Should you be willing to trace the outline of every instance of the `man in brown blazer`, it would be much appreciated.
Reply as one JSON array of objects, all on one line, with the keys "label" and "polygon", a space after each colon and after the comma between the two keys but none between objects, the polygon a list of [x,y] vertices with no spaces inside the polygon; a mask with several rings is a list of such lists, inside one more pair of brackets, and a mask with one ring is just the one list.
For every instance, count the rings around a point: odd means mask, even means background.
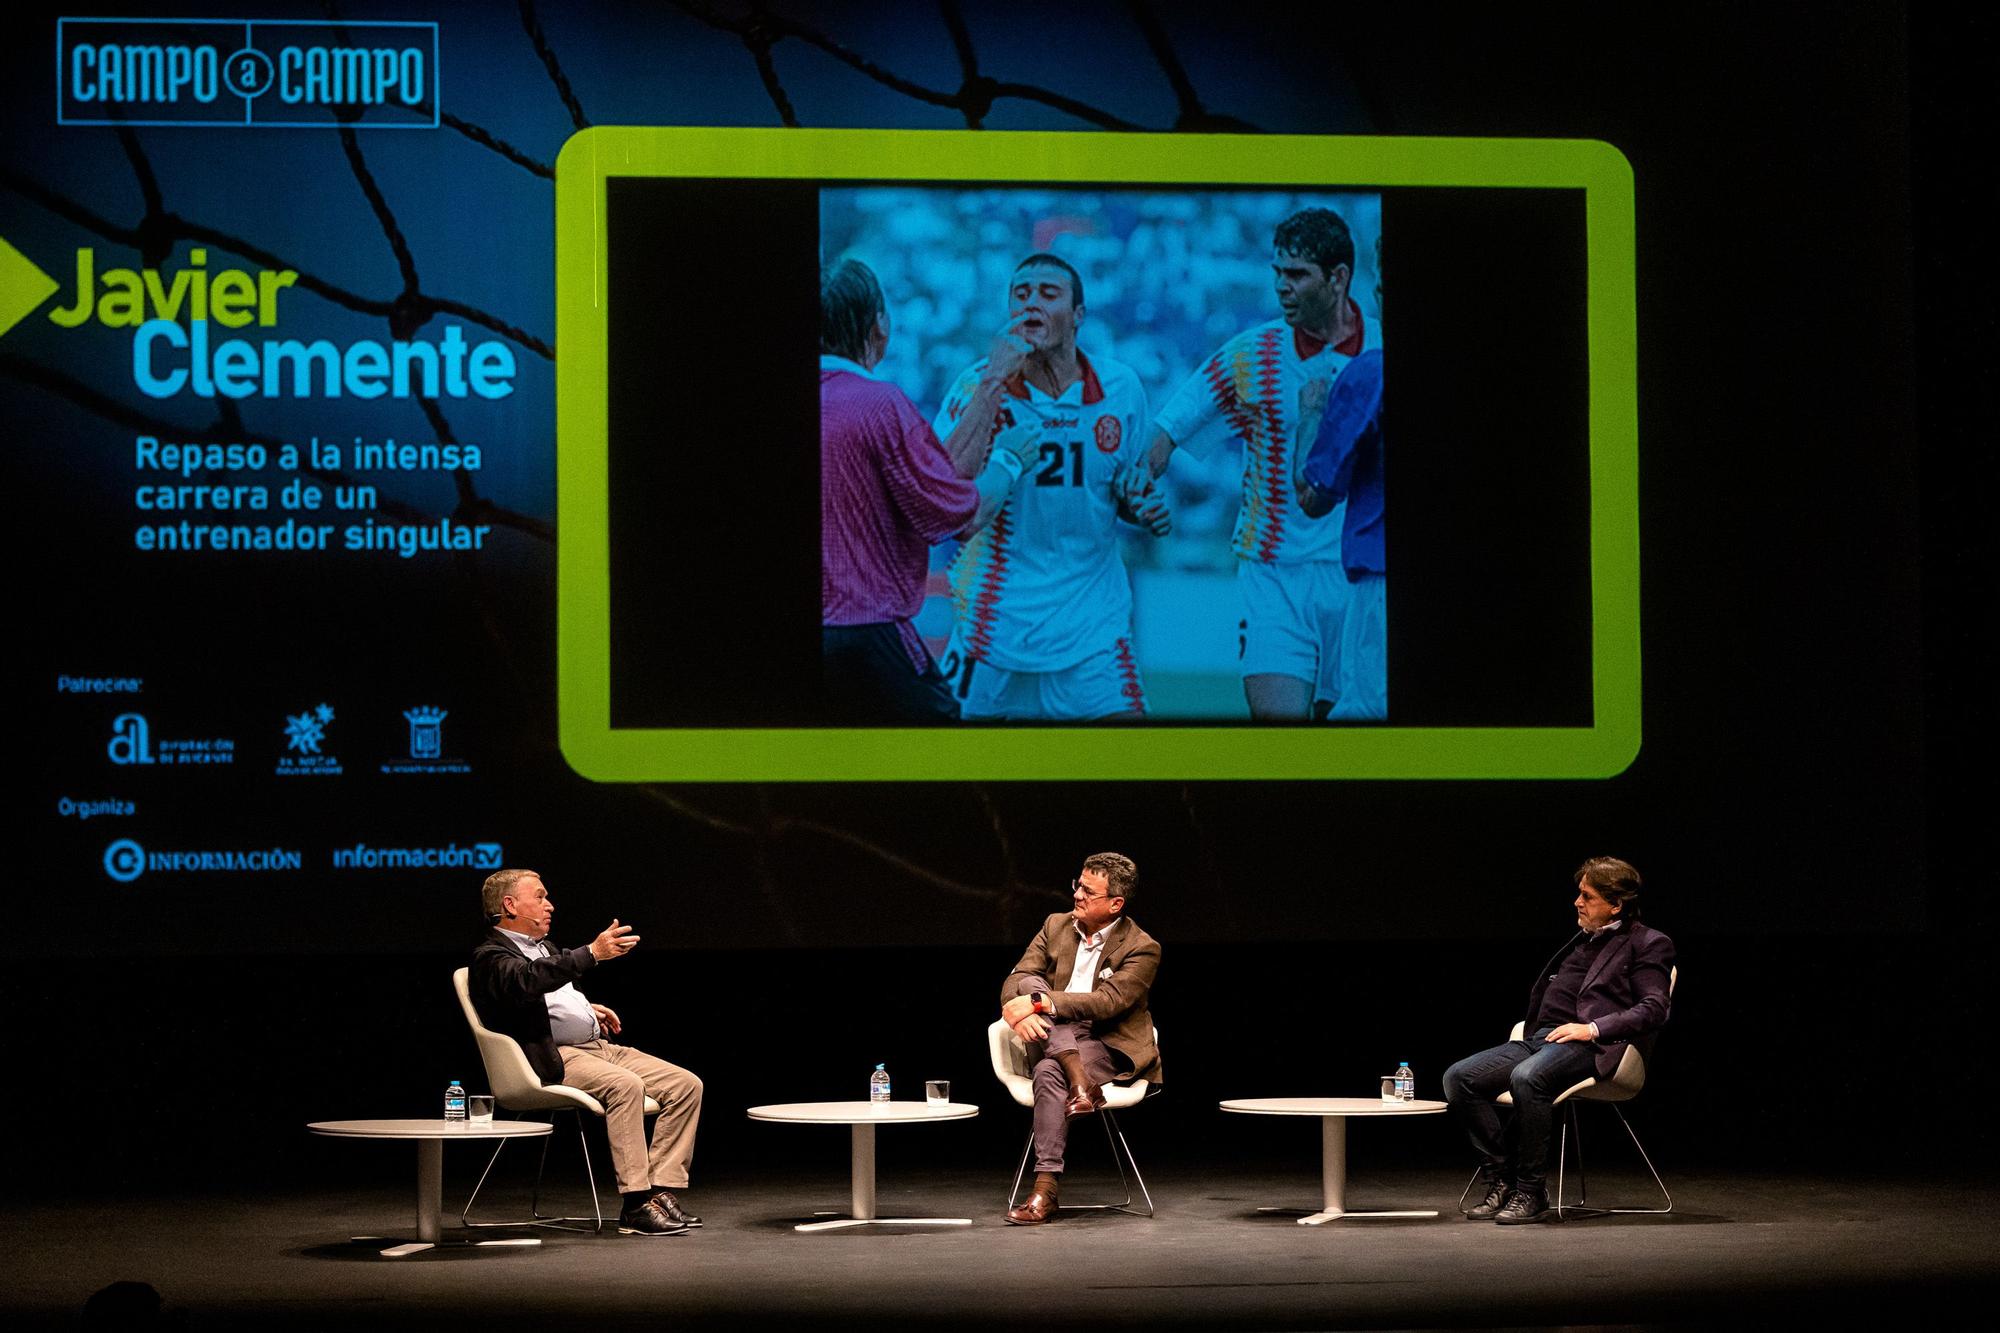
[{"label": "man in brown blazer", "polygon": [[1139,876],[1132,860],[1109,852],[1089,855],[1072,886],[1073,910],[1049,916],[1003,984],[1001,1016],[1027,1045],[1033,1064],[1036,1175],[1031,1195],[1006,1215],[1010,1224],[1043,1224],[1055,1214],[1070,1117],[1093,1113],[1104,1105],[1102,1083],[1162,1079],[1148,1001],[1160,958],[1159,944],[1124,915]]}]

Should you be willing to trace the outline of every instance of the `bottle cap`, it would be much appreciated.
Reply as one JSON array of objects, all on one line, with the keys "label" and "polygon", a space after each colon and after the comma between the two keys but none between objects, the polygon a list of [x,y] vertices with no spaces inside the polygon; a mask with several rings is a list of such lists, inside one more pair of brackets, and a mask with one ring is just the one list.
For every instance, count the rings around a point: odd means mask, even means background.
[{"label": "bottle cap", "polygon": [[885,1063],[878,1063],[875,1067],[876,1071],[885,1070]]}]

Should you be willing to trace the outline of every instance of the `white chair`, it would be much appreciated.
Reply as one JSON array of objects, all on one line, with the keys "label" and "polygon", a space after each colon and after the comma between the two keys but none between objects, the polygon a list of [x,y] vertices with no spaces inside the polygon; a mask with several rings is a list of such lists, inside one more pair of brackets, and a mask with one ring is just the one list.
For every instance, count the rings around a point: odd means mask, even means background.
[{"label": "white chair", "polygon": [[[1647,1064],[1657,1033],[1628,1044],[1610,1078],[1589,1077],[1567,1088],[1551,1102],[1564,1110],[1558,1153],[1558,1182],[1554,1201],[1558,1218],[1566,1218],[1569,1212],[1594,1216],[1618,1214],[1655,1215],[1671,1213],[1673,1206],[1671,1195],[1619,1104],[1634,1099],[1645,1085]],[[1665,1206],[1641,1208],[1603,1208],[1587,1206],[1587,1178],[1584,1173],[1580,1129],[1575,1102],[1589,1101],[1607,1104],[1623,1126],[1662,1195]],[[1568,1143],[1573,1132],[1576,1138],[1580,1185],[1579,1198],[1575,1204],[1564,1204]],[[1509,1040],[1521,1040],[1525,1034],[1525,1021],[1517,1021],[1510,1031]],[[1498,1104],[1512,1106],[1511,1092],[1502,1091],[1495,1099]],[[1669,1001],[1677,984],[1678,967],[1670,969]],[[1461,1208],[1473,1185],[1469,1183],[1461,1198]]]},{"label": "white chair", "polygon": [[[605,1114],[602,1104],[589,1094],[563,1084],[543,1084],[516,1040],[484,1026],[469,996],[469,967],[454,970],[452,980],[461,1009],[476,1041],[487,1076],[489,1089],[500,1107],[515,1112],[548,1112],[552,1124],[556,1113],[574,1113],[593,1201],[593,1218],[543,1216],[539,1211],[539,1194],[551,1135],[544,1137],[531,1206],[531,1219],[518,1222],[470,1222],[469,1213],[508,1139],[500,1139],[461,1215],[461,1224],[467,1228],[539,1226],[580,1230],[587,1221],[592,1232],[601,1232],[604,1223],[582,1119],[585,1112],[601,1117]],[[661,1108],[649,1095],[645,1100],[645,1114],[656,1114]]]},{"label": "white chair", "polygon": [[[1105,1084],[1101,1087],[1107,1103],[1096,1115],[1103,1125],[1125,1196],[1118,1204],[1062,1204],[1062,1211],[1118,1211],[1151,1218],[1155,1207],[1113,1112],[1135,1106],[1160,1090],[1143,1079],[1127,1084]],[[1019,1105],[1031,1109],[1034,1103],[1033,1074],[1026,1047],[1005,1021],[996,1020],[988,1030],[990,1060],[995,1076]],[[1016,1206],[1021,1183],[1034,1148],[1032,1128],[1006,1203],[1009,1210]],[[1133,1206],[1132,1185],[1135,1181],[1144,1200],[1144,1211]],[[1157,1046],[1157,1028],[1153,1035]]]}]

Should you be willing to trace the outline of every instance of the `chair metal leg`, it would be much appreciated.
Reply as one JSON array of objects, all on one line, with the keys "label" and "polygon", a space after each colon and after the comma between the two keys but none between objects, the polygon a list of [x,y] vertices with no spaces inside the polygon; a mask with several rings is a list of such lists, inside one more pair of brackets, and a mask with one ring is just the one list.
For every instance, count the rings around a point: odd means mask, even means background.
[{"label": "chair metal leg", "polygon": [[1587,1176],[1584,1165],[1580,1120],[1576,1102],[1564,1103],[1561,1109],[1564,1116],[1560,1131],[1558,1161],[1558,1184],[1554,1200],[1559,1217],[1564,1209],[1566,1196],[1565,1171],[1568,1159],[1570,1138],[1574,1138],[1579,1181],[1579,1195],[1576,1204],[1567,1206],[1573,1210],[1585,1208],[1587,1203]]},{"label": "chair metal leg", "polygon": [[1008,1198],[1007,1207],[1010,1212],[1017,1204],[1021,1182],[1025,1174],[1025,1170],[1033,1150],[1034,1139],[1032,1129],[1029,1135]]},{"label": "chair metal leg", "polygon": [[[592,1197],[593,1218],[544,1216],[539,1211],[539,1191],[542,1175],[538,1172],[535,1198],[531,1208],[534,1219],[532,1224],[557,1229],[584,1230],[583,1223],[587,1220],[592,1223],[588,1229],[594,1234],[601,1234],[604,1225],[582,1113],[578,1111],[573,1113],[579,1139],[579,1147],[583,1158]],[[543,1161],[545,1167],[547,1147],[545,1140]],[[552,1124],[555,1113],[551,1112]]]},{"label": "chair metal leg", "polygon": [[536,1217],[540,1217],[539,1208],[539,1193],[545,1175],[546,1161],[550,1145],[554,1137],[553,1130],[556,1113],[552,1111],[549,1116],[552,1131],[548,1136],[543,1136],[535,1181],[531,1198],[531,1214]]},{"label": "chair metal leg", "polygon": [[1614,1111],[1623,1125],[1665,1200],[1665,1206],[1657,1209],[1623,1209],[1614,1211],[1639,1214],[1669,1214],[1673,1208],[1671,1196],[1657,1170],[1654,1166],[1635,1132],[1619,1107],[1613,1106]]},{"label": "chair metal leg", "polygon": [[490,1224],[473,1224],[469,1222],[469,1214],[477,1199],[479,1193],[507,1143],[507,1139],[503,1137],[497,1140],[495,1149],[479,1179],[461,1214],[460,1222],[462,1227],[470,1227]]},{"label": "chair metal leg", "polygon": [[[1619,1105],[1612,1103],[1610,1108],[1626,1131],[1663,1198],[1665,1206],[1642,1208],[1613,1207],[1609,1208],[1588,1206],[1583,1203],[1584,1193],[1580,1190],[1578,1204],[1566,1205],[1562,1202],[1562,1156],[1559,1155],[1559,1173],[1556,1211],[1559,1218],[1565,1219],[1571,1214],[1582,1216],[1626,1215],[1663,1215],[1673,1212],[1672,1196]],[[1581,1177],[1581,1142],[1578,1132],[1579,1172]],[[1572,1105],[1570,1121],[1574,1124],[1577,1116]]]},{"label": "chair metal leg", "polygon": [[[1119,1203],[1059,1204],[1059,1211],[1121,1211],[1135,1216],[1154,1217],[1154,1204],[1126,1140],[1112,1112],[1108,1108],[1095,1113],[1103,1120],[1108,1146],[1119,1175],[1124,1197]],[[1031,1130],[1008,1199],[1008,1209],[1016,1206],[1027,1165],[1033,1150],[1034,1140]],[[1135,1179],[1144,1200],[1144,1210],[1133,1207],[1132,1183]]]},{"label": "chair metal leg", "polygon": [[[461,1226],[470,1229],[537,1227],[602,1233],[604,1223],[581,1112],[574,1112],[592,1197],[593,1213],[592,1218],[543,1215],[539,1208],[539,1195],[545,1173],[549,1144],[554,1134],[544,1135],[531,1201],[531,1218],[515,1221],[470,1222],[470,1210],[507,1141],[500,1138],[494,1153],[461,1214]],[[552,1127],[557,1112],[550,1112]]]},{"label": "chair metal leg", "polygon": [[1579,1205],[1587,1201],[1587,1190],[1588,1186],[1581,1132],[1581,1119],[1572,1102],[1571,1117],[1571,1127],[1575,1138],[1579,1181]]},{"label": "chair metal leg", "polygon": [[[1123,1203],[1113,1206],[1114,1210],[1150,1218],[1154,1216],[1155,1209],[1148,1190],[1120,1126],[1108,1109],[1100,1113],[1105,1117],[1108,1142],[1115,1133],[1114,1162],[1123,1157],[1119,1167],[1121,1180],[1126,1196]],[[1131,1206],[1131,1191],[1125,1172],[1125,1165],[1130,1165],[1132,1179],[1136,1180],[1141,1194],[1145,1200],[1145,1208],[1143,1213]]]},{"label": "chair metal leg", "polygon": [[1463,1190],[1457,1205],[1461,1214],[1467,1211],[1465,1205],[1472,1189],[1481,1179],[1484,1168],[1476,1168]]},{"label": "chair metal leg", "polygon": [[576,1117],[580,1149],[583,1155],[592,1198],[594,1219],[593,1234],[600,1234],[603,1227],[603,1219],[594,1177],[594,1168],[591,1161],[587,1139],[581,1116],[579,1113]]}]

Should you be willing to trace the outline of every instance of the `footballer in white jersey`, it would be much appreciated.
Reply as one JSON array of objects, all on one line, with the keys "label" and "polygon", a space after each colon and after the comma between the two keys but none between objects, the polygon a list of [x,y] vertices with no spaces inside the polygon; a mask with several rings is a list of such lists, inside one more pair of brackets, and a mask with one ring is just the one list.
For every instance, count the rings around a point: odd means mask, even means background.
[{"label": "footballer in white jersey", "polygon": [[[1076,347],[1075,332],[1082,315],[1081,278],[1054,255],[1032,255],[1017,267],[1010,286],[1010,328],[1033,348],[1019,371],[1005,380],[993,426],[997,444],[989,468],[1021,471],[1003,491],[980,479],[985,503],[949,572],[955,612],[952,636],[940,666],[965,718],[1083,720],[1144,717],[1145,695],[1131,644],[1132,593],[1116,537],[1119,518],[1143,509],[1154,532],[1165,531],[1164,507],[1154,496],[1122,509],[1113,480],[1142,455],[1147,423],[1146,395],[1134,371],[1108,357],[1088,357]],[[938,429],[954,430],[990,369],[983,359],[957,377],[937,418]]]},{"label": "footballer in white jersey", "polygon": [[1162,473],[1174,448],[1185,447],[1200,456],[1233,437],[1244,443],[1242,497],[1233,537],[1243,609],[1241,670],[1250,711],[1258,720],[1305,720],[1312,715],[1316,682],[1327,676],[1339,646],[1347,589],[1339,557],[1343,507],[1315,519],[1300,509],[1293,485],[1297,456],[1312,445],[1311,433],[1300,440],[1299,394],[1310,380],[1331,381],[1360,351],[1379,346],[1379,332],[1347,294],[1355,257],[1346,223],[1330,209],[1313,208],[1291,215],[1276,228],[1272,266],[1282,318],[1233,336],[1181,385],[1158,413],[1146,457],[1118,481],[1121,493],[1134,493]]}]

